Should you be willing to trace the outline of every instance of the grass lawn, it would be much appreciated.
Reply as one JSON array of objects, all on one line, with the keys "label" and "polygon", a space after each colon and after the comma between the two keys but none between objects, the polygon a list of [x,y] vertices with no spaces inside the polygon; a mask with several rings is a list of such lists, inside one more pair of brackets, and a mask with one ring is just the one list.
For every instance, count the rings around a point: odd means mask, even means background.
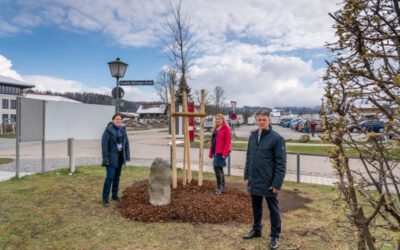
[{"label": "grass lawn", "polygon": [[1,138],[15,138],[16,137],[15,134],[11,133],[3,133],[5,134],[1,134],[0,137]]},{"label": "grass lawn", "polygon": [[[221,225],[178,223],[144,223],[132,221],[121,216],[113,203],[110,208],[103,208],[101,204],[101,193],[105,172],[103,167],[79,167],[73,176],[69,176],[67,170],[61,170],[0,182],[0,212],[0,249],[170,249],[265,249],[269,231],[268,220],[264,220],[265,230],[263,237],[248,241],[242,240],[240,236],[251,228],[248,224]],[[284,188],[288,190],[296,191],[302,196],[313,200],[304,208],[283,213],[283,230],[281,238],[281,249],[355,249],[351,234],[346,235],[343,229],[339,231],[334,221],[342,217],[341,211],[332,207],[332,200],[337,196],[333,187],[286,182]],[[147,179],[149,172],[149,168],[130,167],[123,170],[121,182],[121,190],[137,181]],[[227,177],[227,182],[242,182],[242,177]],[[213,175],[207,174],[205,179],[214,179]],[[392,249],[388,242],[384,249]]]},{"label": "grass lawn", "polygon": [[14,161],[14,159],[8,158],[0,158],[0,164],[7,164]]}]

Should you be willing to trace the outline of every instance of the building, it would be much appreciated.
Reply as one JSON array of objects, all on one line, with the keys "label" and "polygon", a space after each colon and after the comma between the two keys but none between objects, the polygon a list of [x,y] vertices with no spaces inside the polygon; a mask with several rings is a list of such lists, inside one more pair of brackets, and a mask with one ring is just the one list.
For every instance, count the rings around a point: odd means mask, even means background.
[{"label": "building", "polygon": [[167,112],[166,105],[164,104],[156,103],[153,103],[149,104],[141,104],[136,112],[140,117],[141,118],[154,118],[163,117]]},{"label": "building", "polygon": [[1,121],[0,119],[1,124],[14,124],[16,121],[16,102],[17,96],[22,96],[24,89],[33,88],[35,85],[31,84],[0,75],[0,113]]}]

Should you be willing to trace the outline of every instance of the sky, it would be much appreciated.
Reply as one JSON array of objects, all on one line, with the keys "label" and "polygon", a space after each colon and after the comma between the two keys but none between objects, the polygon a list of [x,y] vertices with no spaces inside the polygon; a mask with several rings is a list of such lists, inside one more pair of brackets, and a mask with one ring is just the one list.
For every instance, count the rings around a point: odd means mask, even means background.
[{"label": "sky", "polygon": [[[333,20],[327,15],[340,7],[337,0],[182,0],[182,11],[190,20],[193,39],[196,43],[197,57],[189,73],[190,77],[188,83],[193,92],[203,88],[210,92],[217,86],[224,88],[227,105],[232,100],[237,101],[237,106],[299,106],[312,107],[321,104],[323,89],[321,78],[325,71],[325,60],[329,60],[330,55],[324,44],[334,41]],[[162,38],[167,36],[166,25],[172,14],[169,1],[165,0],[21,0],[0,0],[0,75],[6,76],[35,84],[37,90],[94,92],[111,95],[111,90],[116,84],[116,79],[111,77],[107,63],[118,57],[129,65],[123,80],[157,80],[159,73],[170,64],[164,52],[165,46]],[[131,101],[155,101],[160,100],[152,86],[140,86],[136,87],[124,87],[125,93],[124,99]],[[172,6],[176,5],[177,0],[171,0]]]}]

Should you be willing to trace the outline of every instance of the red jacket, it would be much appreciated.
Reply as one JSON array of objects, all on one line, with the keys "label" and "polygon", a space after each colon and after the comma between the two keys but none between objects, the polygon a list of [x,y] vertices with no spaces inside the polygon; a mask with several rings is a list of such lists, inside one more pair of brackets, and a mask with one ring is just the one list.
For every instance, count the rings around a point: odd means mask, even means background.
[{"label": "red jacket", "polygon": [[222,154],[223,158],[227,157],[231,150],[231,130],[229,126],[228,126],[226,122],[224,122],[222,126],[218,132],[217,135],[216,139],[215,152],[212,152],[212,149],[210,145],[209,156],[211,158],[216,154]]}]

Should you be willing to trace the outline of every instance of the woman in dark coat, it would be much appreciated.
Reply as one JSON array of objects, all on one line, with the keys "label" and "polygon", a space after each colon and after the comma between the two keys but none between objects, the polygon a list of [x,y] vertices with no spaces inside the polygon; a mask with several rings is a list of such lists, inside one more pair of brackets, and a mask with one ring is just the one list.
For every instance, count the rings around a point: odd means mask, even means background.
[{"label": "woman in dark coat", "polygon": [[213,163],[214,170],[216,175],[217,185],[216,194],[222,194],[225,184],[223,167],[227,166],[226,165],[226,159],[231,151],[231,130],[229,126],[225,120],[222,114],[216,114],[216,120],[212,134],[211,145],[209,153],[209,158],[214,158]]},{"label": "woman in dark coat", "polygon": [[102,196],[103,206],[108,208],[109,203],[110,190],[112,186],[112,200],[119,201],[118,191],[119,187],[119,183],[122,167],[126,162],[126,161],[130,161],[130,153],[128,137],[125,128],[122,123],[122,114],[117,113],[112,117],[112,121],[108,124],[102,136],[102,166],[106,167],[106,177],[104,183]]}]

